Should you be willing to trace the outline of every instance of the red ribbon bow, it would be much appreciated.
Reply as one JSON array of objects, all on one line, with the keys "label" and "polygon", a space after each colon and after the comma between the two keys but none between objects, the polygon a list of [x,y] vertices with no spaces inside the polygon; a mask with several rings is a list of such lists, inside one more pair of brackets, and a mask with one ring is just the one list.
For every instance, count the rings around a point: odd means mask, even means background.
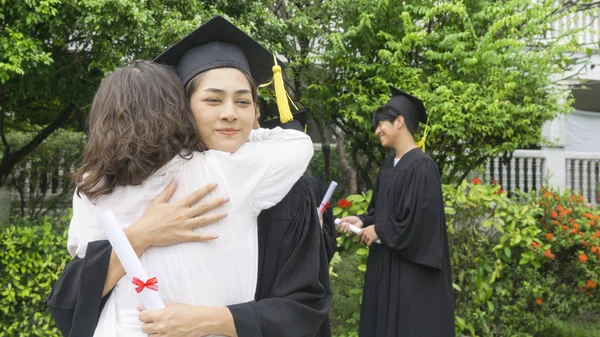
[{"label": "red ribbon bow", "polygon": [[158,287],[157,285],[158,281],[156,277],[153,277],[149,279],[145,282],[142,281],[136,277],[134,277],[132,281],[132,283],[137,286],[136,291],[138,293],[140,293],[145,288],[152,289],[150,290],[158,291]]},{"label": "red ribbon bow", "polygon": [[330,201],[329,201],[327,202],[323,204],[323,203],[321,204],[324,213],[331,205]]}]

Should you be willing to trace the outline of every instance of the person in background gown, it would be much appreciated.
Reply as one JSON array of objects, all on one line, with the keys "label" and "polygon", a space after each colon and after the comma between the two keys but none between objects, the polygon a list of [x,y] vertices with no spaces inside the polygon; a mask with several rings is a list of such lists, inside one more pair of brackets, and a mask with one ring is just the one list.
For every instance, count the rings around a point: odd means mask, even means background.
[{"label": "person in background gown", "polygon": [[[380,168],[375,184],[372,198],[367,213],[359,216],[351,216],[341,219],[340,229],[349,233],[348,223],[363,229],[359,235],[362,241],[370,247],[364,284],[359,329],[359,337],[455,337],[454,301],[452,290],[452,280],[444,208],[439,170],[434,161],[419,149],[414,140],[419,124],[427,122],[427,115],[423,104],[419,99],[395,88],[391,88],[392,96],[388,103],[376,111],[373,118],[373,127],[383,146],[394,150],[394,155],[385,160]],[[380,238],[381,244],[375,243]]]}]

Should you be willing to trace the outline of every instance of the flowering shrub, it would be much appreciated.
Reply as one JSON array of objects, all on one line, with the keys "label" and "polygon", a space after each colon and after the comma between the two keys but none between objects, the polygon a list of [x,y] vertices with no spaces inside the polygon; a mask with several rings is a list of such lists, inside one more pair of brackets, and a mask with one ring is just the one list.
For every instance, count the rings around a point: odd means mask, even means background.
[{"label": "flowering shrub", "polygon": [[[567,320],[587,311],[600,311],[600,210],[585,204],[579,195],[543,190],[536,194],[519,194],[516,199],[510,199],[497,183],[485,184],[477,178],[456,187],[443,186],[455,295],[457,335],[482,336],[533,336],[548,328],[551,320]],[[343,257],[349,256],[358,261],[358,268],[364,272],[368,247],[361,244],[353,244],[354,238],[340,235],[339,242]],[[334,209],[335,215],[359,214],[366,211],[366,202],[352,196],[346,199],[352,203],[348,209],[339,206]],[[360,296],[360,289],[351,289],[350,293]]]}]

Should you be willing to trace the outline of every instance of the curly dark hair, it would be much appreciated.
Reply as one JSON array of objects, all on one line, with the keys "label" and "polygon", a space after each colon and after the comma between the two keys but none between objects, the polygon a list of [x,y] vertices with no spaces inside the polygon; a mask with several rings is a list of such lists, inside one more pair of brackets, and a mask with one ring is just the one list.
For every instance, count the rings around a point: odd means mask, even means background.
[{"label": "curly dark hair", "polygon": [[138,185],[177,155],[187,158],[191,157],[191,151],[204,151],[205,147],[201,142],[189,106],[183,86],[176,72],[169,67],[149,61],[135,61],[133,65],[120,68],[108,75],[102,82],[93,100],[89,118],[89,134],[81,165],[74,174],[78,195],[83,194],[93,201],[106,194],[110,194],[116,186]]}]

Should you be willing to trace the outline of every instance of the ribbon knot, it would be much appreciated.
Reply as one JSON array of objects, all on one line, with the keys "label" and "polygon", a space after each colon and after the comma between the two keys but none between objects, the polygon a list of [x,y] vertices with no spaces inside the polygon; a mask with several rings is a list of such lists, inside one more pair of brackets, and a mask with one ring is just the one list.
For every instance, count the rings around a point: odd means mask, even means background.
[{"label": "ribbon knot", "polygon": [[321,205],[323,209],[323,212],[327,210],[331,205],[331,202],[329,201],[323,204],[323,202]]},{"label": "ribbon knot", "polygon": [[145,288],[152,289],[150,290],[158,291],[158,287],[157,285],[158,281],[156,277],[153,277],[144,282],[139,279],[140,278],[134,277],[132,281],[133,284],[137,286],[136,291],[138,293],[140,293]]}]

